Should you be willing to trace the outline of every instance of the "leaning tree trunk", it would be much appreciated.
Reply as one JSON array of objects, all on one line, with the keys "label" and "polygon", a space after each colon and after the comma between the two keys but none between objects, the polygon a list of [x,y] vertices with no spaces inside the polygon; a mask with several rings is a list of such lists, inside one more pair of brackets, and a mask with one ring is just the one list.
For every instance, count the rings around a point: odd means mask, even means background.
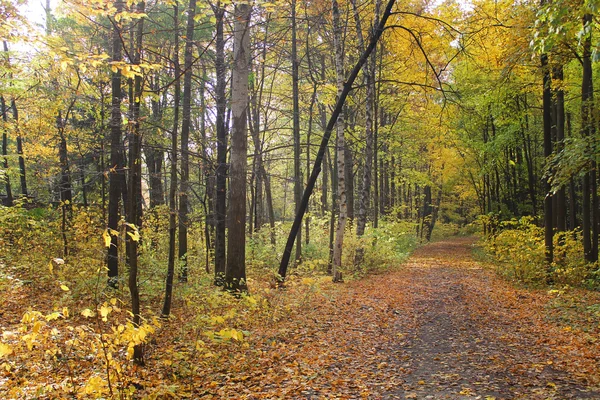
[{"label": "leaning tree trunk", "polygon": [[285,246],[278,272],[280,280],[284,280],[286,275],[292,249],[297,233],[301,226],[303,217],[321,169],[323,160],[331,134],[341,112],[346,99],[359,72],[376,45],[383,31],[395,0],[389,0],[381,19],[367,47],[352,70],[344,85],[344,89],[338,98],[329,121],[326,127],[314,164],[310,177],[307,182],[307,186],[304,192],[299,212],[296,215]]},{"label": "leaning tree trunk", "polygon": [[245,263],[245,247],[246,195],[247,149],[247,140],[248,84],[250,60],[250,32],[249,28],[251,9],[250,4],[237,4],[235,8],[234,37],[234,52],[232,82],[232,116],[231,153],[230,163],[231,167],[230,188],[230,205],[228,237],[227,262],[225,274],[225,283],[227,289],[235,292],[247,290]]}]

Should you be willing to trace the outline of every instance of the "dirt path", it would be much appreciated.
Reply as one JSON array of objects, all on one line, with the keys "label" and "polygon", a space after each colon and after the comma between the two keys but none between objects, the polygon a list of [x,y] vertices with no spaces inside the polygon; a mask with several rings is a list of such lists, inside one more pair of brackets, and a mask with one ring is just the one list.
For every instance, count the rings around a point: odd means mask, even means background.
[{"label": "dirt path", "polygon": [[285,328],[279,323],[272,337],[278,337],[278,343],[260,350],[265,356],[263,366],[241,386],[223,386],[216,397],[228,397],[233,389],[248,399],[281,398],[306,399],[486,399],[600,399],[597,386],[600,381],[600,326],[597,320],[593,322],[594,330],[585,332],[549,319],[549,305],[554,299],[546,290],[536,291],[517,289],[472,259],[474,238],[455,238],[422,247],[399,269],[333,288],[323,288],[322,296],[315,296],[300,315],[290,317]]},{"label": "dirt path", "polygon": [[[539,348],[541,337],[537,336],[530,315],[522,313],[510,300],[512,292],[494,276],[474,262],[471,257],[472,239],[465,238],[434,243],[419,249],[411,259],[404,273],[410,291],[405,300],[409,301],[410,318],[399,317],[394,321],[396,329],[402,332],[403,341],[396,343],[390,342],[384,351],[389,355],[388,365],[400,366],[405,373],[401,387],[392,388],[383,393],[385,398],[453,399],[457,398],[538,399],[599,399],[600,393],[587,388],[581,377],[556,368],[551,349]],[[528,300],[526,295],[517,293],[516,297],[524,305]]]}]

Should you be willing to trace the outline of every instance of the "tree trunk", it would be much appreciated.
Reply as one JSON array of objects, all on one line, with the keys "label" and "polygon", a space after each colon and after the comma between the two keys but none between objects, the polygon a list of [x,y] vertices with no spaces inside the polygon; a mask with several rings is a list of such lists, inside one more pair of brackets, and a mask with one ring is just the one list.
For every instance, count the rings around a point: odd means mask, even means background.
[{"label": "tree trunk", "polygon": [[[334,282],[340,280],[339,269],[341,267],[344,235],[347,217],[346,179],[345,150],[346,152],[344,115],[341,110],[337,117],[336,130],[337,137],[336,148],[337,155],[338,201],[339,210],[333,254],[333,266],[332,273]],[[336,73],[337,89],[337,98],[340,99],[344,90],[344,58],[342,40],[342,27],[340,21],[340,14],[337,0],[332,0],[333,30]]]},{"label": "tree trunk", "polygon": [[224,284],[224,280],[226,260],[226,228],[227,194],[226,190],[227,180],[227,128],[225,124],[226,104],[226,97],[225,93],[226,85],[226,76],[224,54],[225,42],[223,33],[224,25],[224,11],[219,2],[214,11],[216,19],[215,55],[216,81],[215,99],[216,105],[217,161],[216,172],[215,231],[215,284],[221,286]]},{"label": "tree trunk", "polygon": [[[292,84],[293,114],[293,132],[294,154],[294,190],[295,212],[297,213],[299,210],[302,194],[301,153],[300,142],[299,96],[299,89],[298,85],[299,77],[299,70],[297,50],[296,7],[296,0],[291,0],[291,30],[292,36],[291,40]],[[296,262],[300,262],[302,251],[301,229],[297,234],[296,243],[296,252],[295,256]]]},{"label": "tree trunk", "polygon": [[[594,199],[598,197],[595,193],[595,163],[592,163],[590,170],[586,172],[583,178],[583,210],[582,221],[584,252],[585,259],[589,262],[595,262],[597,259],[597,229],[596,225],[597,205]],[[591,140],[594,134],[593,103],[593,81],[591,57],[591,34],[587,34],[583,41],[583,46],[582,65],[583,69],[582,86],[581,120],[583,137]],[[583,16],[583,25],[591,29],[592,17],[589,13]]]},{"label": "tree trunk", "polygon": [[179,61],[179,38],[178,23],[179,9],[178,4],[176,1],[173,6],[173,25],[175,29],[173,66],[175,81],[173,99],[173,127],[171,137],[171,155],[170,153],[171,163],[169,193],[169,248],[165,295],[162,311],[162,317],[169,317],[172,303],[172,293],[175,270],[176,237],[177,225],[177,204],[176,204],[178,180],[177,168],[178,162],[178,140],[179,118],[179,112],[181,85],[180,77],[181,73]]},{"label": "tree trunk", "polygon": [[[563,76],[563,67],[561,65],[556,67],[554,72],[555,78],[558,81],[556,93],[556,153],[559,153],[564,148],[565,128],[564,90],[562,86]],[[566,197],[565,188],[561,187],[556,194],[556,206],[555,210],[556,218],[556,225],[557,231],[561,232],[566,230]]]},{"label": "tree trunk", "polygon": [[193,59],[192,55],[196,7],[196,0],[190,0],[188,10],[188,15],[186,31],[186,38],[184,54],[184,80],[182,106],[181,150],[181,167],[179,199],[179,241],[178,256],[181,267],[179,278],[180,282],[187,282],[188,276],[188,265],[187,261],[188,243],[188,212],[189,202],[188,198],[189,184],[189,138],[191,122],[191,105],[192,65]]},{"label": "tree trunk", "polygon": [[[551,127],[552,123],[551,106],[552,102],[551,81],[547,55],[543,54],[541,57],[541,62],[543,77],[543,121],[544,143],[544,156],[547,160],[552,153],[552,146]],[[544,200],[545,256],[546,268],[549,269],[553,259],[553,237],[552,198],[550,190],[550,184],[546,178],[544,181],[544,190],[545,196]]]},{"label": "tree trunk", "polygon": [[[365,156],[362,179],[362,189],[360,194],[358,215],[356,229],[356,233],[359,237],[363,235],[365,231],[368,212],[370,205],[370,194],[372,173],[373,155],[373,112],[375,105],[375,95],[374,78],[376,54],[374,49],[363,71],[366,87],[365,132]],[[356,0],[352,0],[352,5],[354,10],[357,34],[359,41],[359,47],[362,53],[364,47],[364,43],[358,10],[356,6]],[[361,246],[357,251],[355,260],[355,264],[361,264],[364,254],[364,250]],[[376,4],[375,19],[373,26],[377,24],[378,15],[381,1],[377,0]]]},{"label": "tree trunk", "polygon": [[[132,310],[132,322],[135,327],[139,327],[141,323],[139,289],[137,280],[138,274],[138,254],[139,234],[142,228],[141,187],[141,145],[142,141],[140,127],[140,104],[142,93],[142,76],[137,74],[134,77],[132,117],[131,133],[129,140],[129,169],[127,209],[127,248],[129,263],[129,269],[128,286],[131,294]],[[144,18],[140,18],[137,22],[136,42],[133,51],[134,56],[132,63],[138,66],[141,62],[141,58]],[[142,344],[136,344],[134,348],[133,359],[136,364],[144,365]],[[142,14],[145,9],[145,2],[138,2],[136,12]]]},{"label": "tree trunk", "polygon": [[[111,146],[109,184],[108,227],[111,232],[111,243],[108,249],[107,262],[109,282],[110,286],[117,287],[118,269],[119,260],[118,259],[118,236],[114,233],[118,231],[118,225],[120,218],[120,209],[119,204],[123,190],[126,182],[123,161],[123,148],[121,127],[122,119],[120,107],[122,94],[121,89],[121,72],[118,70],[112,73],[111,82],[111,95],[112,93],[110,126],[111,130]],[[117,63],[122,61],[121,37],[119,23],[114,21],[114,27],[112,41],[112,61]],[[122,0],[115,0],[116,15],[121,12],[124,4]]]},{"label": "tree trunk", "polygon": [[17,135],[16,137],[19,168],[20,181],[21,187],[21,192],[23,197],[28,197],[28,192],[26,175],[25,162],[23,154],[23,144],[22,137],[19,130],[18,125],[19,118],[18,111],[15,100],[12,98],[11,103],[13,118],[16,128]]},{"label": "tree trunk", "polygon": [[[7,157],[8,145],[7,128],[2,129],[3,134],[2,139],[2,150],[3,160],[4,176],[2,177],[5,183],[6,197],[5,206],[13,206],[13,200],[12,189],[9,175],[8,173],[9,169],[9,165]],[[8,112],[5,101],[4,97],[0,95],[0,111],[2,114],[2,120],[5,125],[8,121]]]},{"label": "tree trunk", "polygon": [[246,184],[247,162],[247,141],[248,81],[250,66],[250,28],[251,6],[247,4],[236,4],[234,15],[234,49],[232,83],[232,116],[231,153],[230,162],[231,166],[230,189],[230,207],[228,233],[227,265],[225,273],[226,289],[236,292],[247,290],[245,263],[245,234],[246,212]]}]

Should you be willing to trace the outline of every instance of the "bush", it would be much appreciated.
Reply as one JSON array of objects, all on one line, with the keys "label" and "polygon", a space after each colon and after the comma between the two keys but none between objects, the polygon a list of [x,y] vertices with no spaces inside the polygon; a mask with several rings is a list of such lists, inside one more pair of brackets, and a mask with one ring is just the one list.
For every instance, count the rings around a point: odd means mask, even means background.
[{"label": "bush", "polygon": [[554,261],[548,270],[545,266],[545,257],[544,229],[534,224],[532,217],[524,217],[518,220],[514,219],[509,221],[500,222],[495,233],[487,236],[484,240],[484,248],[498,263],[498,271],[508,278],[522,283],[535,285],[544,284],[549,281],[559,285],[580,286],[593,284],[594,280],[595,266],[584,262],[581,235],[581,231],[570,231],[558,233],[554,236]]}]

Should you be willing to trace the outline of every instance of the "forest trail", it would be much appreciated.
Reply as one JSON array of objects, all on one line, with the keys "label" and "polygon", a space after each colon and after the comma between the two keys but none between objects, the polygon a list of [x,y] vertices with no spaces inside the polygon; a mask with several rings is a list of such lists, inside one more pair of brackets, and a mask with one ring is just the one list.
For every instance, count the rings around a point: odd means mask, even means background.
[{"label": "forest trail", "polygon": [[[314,321],[321,329],[303,325],[294,340],[299,340],[300,353],[295,356],[292,365],[310,365],[314,374],[299,372],[294,379],[281,381],[283,389],[288,388],[287,396],[295,398],[442,399],[599,399],[600,391],[587,386],[598,383],[598,354],[577,339],[571,330],[547,320],[545,309],[549,299],[547,292],[516,289],[474,260],[471,254],[475,238],[452,238],[419,248],[402,268],[350,284],[339,296],[315,310]],[[297,376],[310,376],[309,382]]]},{"label": "forest trail", "polygon": [[433,243],[417,250],[401,273],[407,281],[410,318],[398,317],[394,323],[398,330],[404,332],[402,341],[385,349],[389,352],[389,365],[398,366],[405,371],[402,387],[388,390],[385,397],[410,398],[491,398],[502,399],[515,398],[534,399],[600,398],[600,392],[588,390],[581,378],[555,367],[554,355],[551,349],[541,349],[540,344],[545,338],[530,330],[535,327],[534,315],[522,312],[534,298],[515,291],[471,259],[473,238],[462,238]]}]

